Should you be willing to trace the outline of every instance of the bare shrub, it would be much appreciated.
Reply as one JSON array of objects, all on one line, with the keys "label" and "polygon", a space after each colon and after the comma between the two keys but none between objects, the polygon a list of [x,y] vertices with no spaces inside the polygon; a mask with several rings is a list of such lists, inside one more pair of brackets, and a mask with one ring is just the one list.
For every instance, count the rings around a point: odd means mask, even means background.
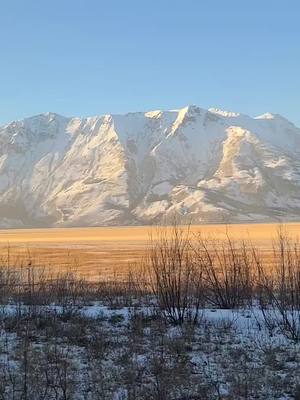
[{"label": "bare shrub", "polygon": [[8,301],[14,291],[14,289],[17,285],[19,281],[19,276],[18,272],[14,269],[8,266],[4,265],[0,265],[0,301],[3,302]]},{"label": "bare shrub", "polygon": [[257,264],[259,277],[258,286],[260,288],[259,295],[259,302],[265,323],[270,328],[275,327],[280,329],[285,336],[295,341],[300,341],[300,242],[292,240],[281,227],[278,232],[278,237],[273,249],[273,268],[259,263]]},{"label": "bare shrub", "polygon": [[233,241],[227,233],[226,240],[220,241],[211,240],[203,238],[200,233],[197,238],[196,243],[193,247],[198,268],[202,271],[202,275],[205,286],[204,294],[207,301],[212,305],[218,308],[225,309],[232,309],[240,307],[251,302],[253,286],[253,279],[252,274],[253,268],[253,258],[248,245],[244,242]]},{"label": "bare shrub", "polygon": [[196,323],[199,317],[200,309],[202,302],[202,273],[195,262],[194,255],[190,246],[189,228],[185,231],[175,223],[170,229],[162,229],[158,231],[155,238],[151,237],[146,264],[150,289],[155,297],[160,310],[165,317],[171,322],[176,324],[188,321]]}]

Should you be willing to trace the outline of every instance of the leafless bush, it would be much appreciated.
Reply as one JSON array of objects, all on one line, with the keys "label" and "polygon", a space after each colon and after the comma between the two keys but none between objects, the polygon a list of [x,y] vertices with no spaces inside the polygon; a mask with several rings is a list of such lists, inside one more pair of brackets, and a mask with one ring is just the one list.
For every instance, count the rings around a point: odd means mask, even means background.
[{"label": "leafless bush", "polygon": [[277,242],[275,243],[273,251],[273,267],[266,266],[261,263],[257,263],[258,271],[259,302],[265,323],[269,329],[279,328],[287,337],[295,341],[300,341],[300,242],[292,240],[281,227],[278,232]]},{"label": "leafless bush", "polygon": [[150,246],[146,263],[148,276],[150,284],[150,288],[157,301],[160,311],[165,315],[167,319],[173,323],[183,323],[184,321],[197,322],[199,315],[202,302],[202,273],[196,264],[190,244],[189,230],[185,231],[175,224],[169,229],[159,230],[156,238],[151,238]]},{"label": "leafless bush", "polygon": [[2,265],[0,265],[0,300],[3,302],[8,301],[8,300],[12,293],[14,288],[16,287],[19,282],[19,274],[12,268],[8,266]]},{"label": "leafless bush", "polygon": [[252,274],[253,268],[253,259],[251,250],[245,242],[233,241],[228,234],[225,240],[219,241],[205,239],[199,234],[193,247],[198,269],[202,270],[202,275],[205,286],[204,294],[207,301],[214,306],[223,309],[232,309],[243,306],[251,302],[253,286],[253,278]]}]

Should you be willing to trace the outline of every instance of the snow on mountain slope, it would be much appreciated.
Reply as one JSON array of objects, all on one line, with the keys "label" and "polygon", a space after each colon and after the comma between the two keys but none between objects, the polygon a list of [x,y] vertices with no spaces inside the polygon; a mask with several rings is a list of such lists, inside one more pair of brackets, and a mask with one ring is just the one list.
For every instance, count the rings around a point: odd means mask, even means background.
[{"label": "snow on mountain slope", "polygon": [[83,226],[137,224],[152,223],[177,213],[194,223],[211,222],[268,221],[300,219],[300,130],[280,115],[267,114],[254,118],[244,115],[215,109],[205,110],[195,106],[189,106],[179,110],[99,116],[88,118],[66,118],[53,113],[47,113],[8,124],[0,128],[0,227],[60,226]]}]

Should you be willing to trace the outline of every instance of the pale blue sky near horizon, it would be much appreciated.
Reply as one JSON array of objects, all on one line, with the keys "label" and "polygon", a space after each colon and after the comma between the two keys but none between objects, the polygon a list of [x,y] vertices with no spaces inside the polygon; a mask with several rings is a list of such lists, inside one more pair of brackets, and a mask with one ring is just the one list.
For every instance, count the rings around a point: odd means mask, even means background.
[{"label": "pale blue sky near horizon", "polygon": [[254,116],[267,112],[281,113],[300,128],[300,1],[296,0],[183,0],[106,0],[0,0],[0,125],[14,120],[49,111],[68,116],[84,116],[109,113],[121,113],[159,109],[172,109],[194,104],[204,108],[215,107],[240,112]]}]

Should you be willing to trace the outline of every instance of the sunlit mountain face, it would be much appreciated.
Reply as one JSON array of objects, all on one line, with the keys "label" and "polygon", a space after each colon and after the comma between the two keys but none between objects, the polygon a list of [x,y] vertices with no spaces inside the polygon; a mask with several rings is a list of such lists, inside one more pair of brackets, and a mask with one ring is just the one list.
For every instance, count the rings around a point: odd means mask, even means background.
[{"label": "sunlit mountain face", "polygon": [[0,127],[0,227],[130,225],[155,223],[177,213],[181,219],[197,223],[213,222],[272,221],[300,219],[300,130],[290,122],[279,115],[267,114],[254,118],[249,116],[215,109],[206,110],[195,106],[189,106],[178,110],[129,113],[125,115],[106,115],[87,118],[68,118],[52,113],[42,114]]}]

